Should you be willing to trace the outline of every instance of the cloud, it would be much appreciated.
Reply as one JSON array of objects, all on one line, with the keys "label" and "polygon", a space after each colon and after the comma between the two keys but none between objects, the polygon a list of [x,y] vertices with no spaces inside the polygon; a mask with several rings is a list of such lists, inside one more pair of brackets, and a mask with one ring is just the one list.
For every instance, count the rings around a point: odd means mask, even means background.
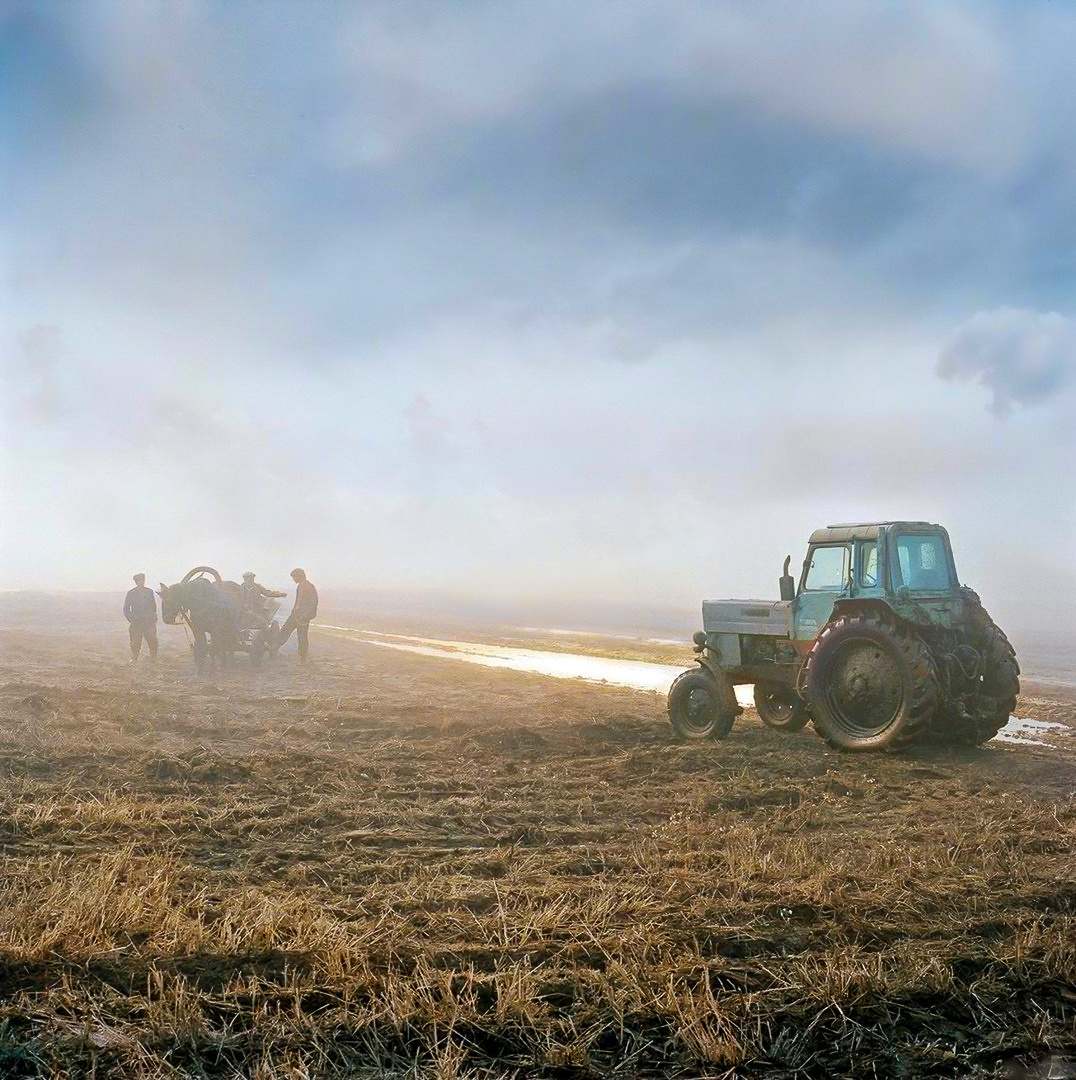
[{"label": "cloud", "polygon": [[57,374],[64,357],[63,339],[58,327],[49,325],[36,325],[19,336],[19,359],[12,366],[12,386],[20,386],[22,403],[29,421],[38,424],[55,423],[62,415]]},{"label": "cloud", "polygon": [[1040,405],[1057,397],[1076,377],[1076,323],[1060,314],[1004,307],[977,313],[957,328],[943,348],[937,364],[938,375],[949,380],[978,382],[992,393],[991,410],[998,417],[1007,417],[1015,406]]},{"label": "cloud", "polygon": [[412,444],[421,457],[441,458],[452,453],[451,443],[449,438],[450,422],[436,413],[427,397],[422,392],[418,392],[402,412],[408,426]]},{"label": "cloud", "polygon": [[1006,35],[1013,32],[1002,14],[949,1],[875,8],[842,3],[821,6],[781,0],[764,5],[733,0],[720,5],[685,0],[672,12],[660,2],[578,4],[562,0],[538,6],[525,0],[495,4],[365,5],[340,34],[339,54],[351,71],[352,106],[331,125],[331,151],[352,162],[381,165],[414,152],[433,131],[559,107],[570,99],[597,98],[629,85],[675,86],[682,99],[754,110],[826,133],[870,140],[899,151],[980,168],[1008,168],[1018,156],[1030,124],[1025,92],[1007,64]]}]

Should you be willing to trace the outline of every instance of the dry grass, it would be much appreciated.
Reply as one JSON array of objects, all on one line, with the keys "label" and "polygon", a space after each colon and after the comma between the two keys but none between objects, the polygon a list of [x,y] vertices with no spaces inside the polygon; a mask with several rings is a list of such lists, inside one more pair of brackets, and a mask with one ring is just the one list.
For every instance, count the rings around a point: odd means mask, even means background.
[{"label": "dry grass", "polygon": [[[123,639],[23,634],[7,640],[0,700],[0,1076],[230,1077],[789,1076],[1003,1076],[1011,1064],[1073,1053],[1076,1006],[1073,755],[1029,746],[865,759],[835,756],[807,732],[781,739],[748,717],[725,745],[684,747],[672,741],[655,697],[433,661],[319,638],[319,669],[303,674],[287,658],[258,674],[241,667],[210,684],[197,683],[177,648],[144,684],[117,664]],[[1072,706],[1048,703],[1052,716],[1073,715]]]}]

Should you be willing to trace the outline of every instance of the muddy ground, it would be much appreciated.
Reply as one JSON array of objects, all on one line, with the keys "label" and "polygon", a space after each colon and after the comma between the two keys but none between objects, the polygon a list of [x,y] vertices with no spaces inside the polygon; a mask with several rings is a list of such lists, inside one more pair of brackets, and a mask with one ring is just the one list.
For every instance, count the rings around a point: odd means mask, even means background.
[{"label": "muddy ground", "polygon": [[779,737],[746,713],[726,743],[684,746],[673,741],[658,696],[413,656],[316,634],[312,669],[283,654],[274,664],[195,678],[179,631],[162,628],[162,663],[127,667],[122,632],[0,630],[0,1076],[248,1077],[379,1076],[982,1076],[1063,1075],[1076,1051],[1076,695],[1061,686],[1028,685],[1019,715],[1071,725],[1042,745],[993,744],[983,749],[850,758],[829,750],[809,731]]}]

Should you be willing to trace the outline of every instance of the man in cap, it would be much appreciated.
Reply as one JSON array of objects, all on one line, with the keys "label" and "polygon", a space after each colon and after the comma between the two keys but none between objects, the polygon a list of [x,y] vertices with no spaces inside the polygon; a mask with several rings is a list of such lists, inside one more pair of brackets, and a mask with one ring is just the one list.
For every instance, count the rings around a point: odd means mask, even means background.
[{"label": "man in cap", "polygon": [[157,662],[158,643],[156,627],[157,619],[156,599],[152,590],[145,586],[145,574],[139,573],[133,577],[136,586],[125,595],[124,614],[129,624],[131,658],[130,663],[135,664],[138,659],[143,638],[148,645],[151,661]]},{"label": "man in cap", "polygon": [[274,598],[284,598],[287,592],[270,590],[256,581],[254,572],[244,572],[243,577],[243,583],[241,587],[241,604],[244,615],[256,626],[263,626],[268,620],[267,602]]},{"label": "man in cap", "polygon": [[274,651],[279,649],[290,637],[293,629],[296,633],[299,659],[306,662],[309,646],[308,638],[309,624],[316,615],[318,604],[318,594],[316,588],[307,578],[304,570],[300,568],[292,569],[290,576],[296,584],[296,594],[293,608],[286,622],[281,628],[280,633],[274,646]]}]

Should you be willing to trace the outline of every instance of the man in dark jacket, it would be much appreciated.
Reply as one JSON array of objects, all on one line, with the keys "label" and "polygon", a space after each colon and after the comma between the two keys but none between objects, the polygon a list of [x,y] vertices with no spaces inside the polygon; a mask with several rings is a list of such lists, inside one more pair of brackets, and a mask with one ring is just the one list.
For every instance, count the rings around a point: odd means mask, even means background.
[{"label": "man in dark jacket", "polygon": [[156,601],[153,591],[145,586],[145,574],[139,573],[134,576],[135,587],[128,591],[125,599],[124,614],[129,624],[131,663],[137,662],[143,638],[149,647],[151,661],[157,662],[158,643],[156,627],[157,619]]},{"label": "man in dark jacket", "polygon": [[304,570],[298,568],[291,570],[291,577],[296,584],[296,594],[293,608],[285,624],[281,627],[280,634],[274,648],[279,649],[290,637],[293,630],[296,632],[299,658],[302,662],[307,659],[309,646],[308,638],[309,624],[316,615],[318,604],[318,594],[313,584],[307,580]]}]

